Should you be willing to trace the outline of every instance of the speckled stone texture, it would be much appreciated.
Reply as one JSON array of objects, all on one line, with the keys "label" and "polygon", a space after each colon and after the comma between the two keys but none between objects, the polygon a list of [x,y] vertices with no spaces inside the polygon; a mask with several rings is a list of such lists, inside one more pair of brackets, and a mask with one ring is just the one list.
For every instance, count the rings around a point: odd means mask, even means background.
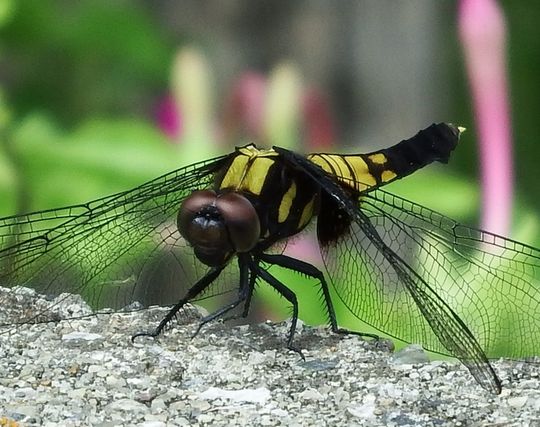
[{"label": "speckled stone texture", "polygon": [[[180,425],[327,426],[536,426],[540,425],[540,366],[516,361],[495,362],[495,366],[503,381],[504,390],[500,396],[492,395],[482,389],[460,363],[436,361],[426,363],[424,353],[414,346],[395,356],[386,341],[368,341],[352,336],[336,336],[325,328],[299,327],[296,343],[303,350],[305,361],[284,346],[289,324],[263,324],[234,327],[218,322],[205,327],[197,337],[190,339],[197,326],[195,314],[188,323],[177,323],[157,340],[143,338],[131,343],[131,334],[154,327],[167,310],[157,308],[138,312],[102,314],[79,319],[12,328],[0,334],[0,419],[16,421],[22,425],[105,426],[129,425],[158,426]],[[87,308],[74,297],[69,301],[71,313],[87,314]]]}]

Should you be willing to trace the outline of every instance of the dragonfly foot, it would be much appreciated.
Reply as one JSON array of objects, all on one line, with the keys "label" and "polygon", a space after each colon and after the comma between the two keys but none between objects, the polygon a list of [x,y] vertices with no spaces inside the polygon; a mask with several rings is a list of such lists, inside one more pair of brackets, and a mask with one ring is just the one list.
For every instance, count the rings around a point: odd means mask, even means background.
[{"label": "dragonfly foot", "polygon": [[286,347],[290,350],[296,353],[301,357],[303,361],[305,361],[305,357],[302,351],[302,350],[291,344],[290,344]]},{"label": "dragonfly foot", "polygon": [[157,329],[151,332],[139,332],[133,335],[132,334],[131,341],[135,343],[135,339],[139,337],[148,337],[155,338],[159,336],[160,332]]}]

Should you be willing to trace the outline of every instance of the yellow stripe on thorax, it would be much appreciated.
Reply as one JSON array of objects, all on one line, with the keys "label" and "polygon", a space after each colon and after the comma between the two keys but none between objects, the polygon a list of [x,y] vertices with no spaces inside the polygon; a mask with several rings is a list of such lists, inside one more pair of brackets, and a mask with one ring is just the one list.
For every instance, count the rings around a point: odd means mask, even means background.
[{"label": "yellow stripe on thorax", "polygon": [[241,155],[237,155],[227,170],[227,171],[221,183],[221,188],[236,188],[244,179],[246,172],[246,167],[250,158],[247,156]]},{"label": "yellow stripe on thorax", "polygon": [[290,211],[291,207],[296,196],[296,189],[297,191],[296,183],[293,181],[291,185],[282,198],[279,206],[278,213],[278,222],[283,223],[288,218]]},{"label": "yellow stripe on thorax", "polygon": [[265,181],[268,171],[274,162],[272,158],[278,155],[274,150],[259,150],[253,144],[237,149],[238,155],[234,159],[228,169],[221,183],[220,188],[223,189],[227,188],[237,191],[246,191],[259,196]]},{"label": "yellow stripe on thorax", "polygon": [[300,229],[304,228],[308,223],[310,221],[314,214],[314,204],[316,196],[314,195],[310,201],[305,205],[301,215],[298,227]]}]

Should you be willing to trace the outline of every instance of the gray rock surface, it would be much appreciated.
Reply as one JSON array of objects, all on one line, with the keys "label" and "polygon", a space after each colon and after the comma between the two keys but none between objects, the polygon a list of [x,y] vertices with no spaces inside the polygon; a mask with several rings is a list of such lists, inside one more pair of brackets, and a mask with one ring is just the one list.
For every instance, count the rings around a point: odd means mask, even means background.
[{"label": "gray rock surface", "polygon": [[394,357],[385,341],[364,340],[354,336],[336,336],[325,328],[299,327],[296,343],[303,350],[305,361],[284,347],[288,324],[263,324],[235,327],[218,322],[205,327],[197,337],[190,339],[198,323],[177,323],[157,340],[142,338],[131,343],[131,333],[155,327],[166,311],[163,307],[132,313],[111,313],[73,320],[22,326],[0,332],[0,422],[16,421],[21,425],[105,426],[134,425],[150,426],[189,425],[312,426],[540,426],[540,386],[538,365],[512,361],[495,362],[495,366],[504,382],[502,395],[495,396],[483,390],[460,363],[436,361],[418,364],[418,348],[413,348],[414,359]]}]

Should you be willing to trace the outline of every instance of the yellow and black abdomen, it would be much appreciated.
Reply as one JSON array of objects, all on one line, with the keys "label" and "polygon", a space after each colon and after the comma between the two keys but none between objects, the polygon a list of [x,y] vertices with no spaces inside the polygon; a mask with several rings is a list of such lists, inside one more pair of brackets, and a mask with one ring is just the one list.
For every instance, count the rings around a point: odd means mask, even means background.
[{"label": "yellow and black abdomen", "polygon": [[456,146],[462,129],[450,124],[440,123],[431,126],[421,131],[411,138],[400,142],[392,147],[371,153],[351,155],[323,154],[311,154],[307,158],[327,172],[337,177],[337,180],[361,193],[372,190],[395,180],[406,176],[434,161],[447,162],[451,152]]}]

